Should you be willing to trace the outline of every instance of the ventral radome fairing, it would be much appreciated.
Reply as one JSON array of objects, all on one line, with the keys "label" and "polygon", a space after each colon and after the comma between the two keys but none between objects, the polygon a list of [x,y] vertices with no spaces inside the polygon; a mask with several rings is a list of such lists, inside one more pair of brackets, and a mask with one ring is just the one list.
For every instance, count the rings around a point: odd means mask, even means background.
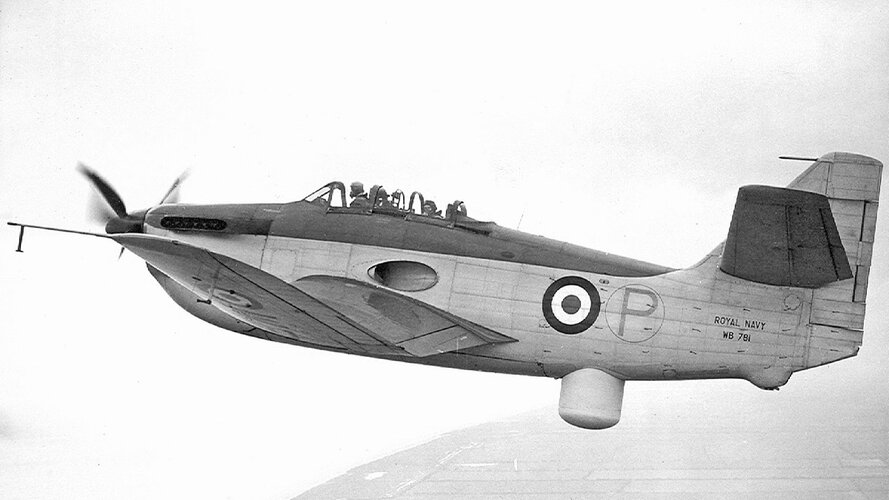
[{"label": "ventral radome fairing", "polygon": [[726,241],[688,269],[672,269],[523,233],[471,218],[461,200],[450,204],[444,216],[420,208],[426,206],[421,193],[387,195],[379,185],[370,190],[366,203],[349,205],[345,185],[334,181],[299,202],[225,205],[187,205],[168,202],[173,188],[157,207],[130,213],[114,190],[92,170],[84,172],[109,204],[105,236],[147,261],[149,272],[179,306],[215,326],[254,337],[307,347],[438,366],[558,378],[562,380],[559,410],[565,421],[581,427],[599,429],[617,424],[626,380],[743,378],[766,390],[781,387],[794,372],[854,356],[861,345],[882,170],[880,161],[856,154],[832,153],[820,157],[787,187],[745,186],[739,192]]}]

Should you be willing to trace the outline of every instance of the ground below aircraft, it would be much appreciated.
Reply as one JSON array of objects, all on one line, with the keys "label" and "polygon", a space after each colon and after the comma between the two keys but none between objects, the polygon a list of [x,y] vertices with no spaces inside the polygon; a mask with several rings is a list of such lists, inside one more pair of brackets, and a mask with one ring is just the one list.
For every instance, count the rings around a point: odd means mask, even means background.
[{"label": "ground below aircraft", "polygon": [[333,181],[297,203],[194,205],[173,203],[179,179],[158,206],[129,214],[120,196],[95,171],[81,169],[109,204],[104,235],[10,222],[20,227],[19,250],[26,227],[95,235],[113,240],[146,261],[150,273],[176,303],[195,316],[221,328],[262,339],[320,349],[445,367],[560,378],[559,413],[565,421],[582,428],[603,429],[618,423],[626,380],[743,378],[764,389],[777,389],[795,372],[856,355],[861,344],[882,170],[880,161],[853,153],[829,153],[819,158],[787,187],[747,186],[740,188],[726,241],[688,269],[671,269],[516,231],[470,218],[462,201],[451,203],[444,217],[422,214],[423,195],[394,192],[391,198],[378,185],[370,190],[367,203],[349,207],[345,185]]}]

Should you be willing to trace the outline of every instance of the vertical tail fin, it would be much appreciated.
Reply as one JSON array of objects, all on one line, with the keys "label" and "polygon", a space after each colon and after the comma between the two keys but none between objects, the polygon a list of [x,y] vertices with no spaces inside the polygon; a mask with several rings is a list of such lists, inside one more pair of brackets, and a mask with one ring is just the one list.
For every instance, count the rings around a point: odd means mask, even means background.
[{"label": "vertical tail fin", "polygon": [[787,186],[788,188],[822,194],[828,198],[835,222],[853,274],[853,278],[827,284],[814,291],[810,323],[853,330],[863,330],[866,294],[872,254],[882,171],[882,163],[872,158],[855,154],[838,152],[825,154]]}]

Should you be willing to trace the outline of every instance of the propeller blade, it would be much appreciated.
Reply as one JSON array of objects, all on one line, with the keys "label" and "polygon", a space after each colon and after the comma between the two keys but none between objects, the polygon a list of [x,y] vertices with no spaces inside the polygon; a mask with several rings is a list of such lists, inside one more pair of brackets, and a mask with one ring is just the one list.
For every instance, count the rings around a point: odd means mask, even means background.
[{"label": "propeller blade", "polygon": [[92,223],[104,226],[110,220],[116,217],[116,215],[95,189],[90,189],[87,211],[87,219]]},{"label": "propeller blade", "polygon": [[78,170],[89,179],[92,184],[99,192],[113,211],[118,217],[123,218],[127,216],[126,208],[124,202],[116,192],[102,177],[82,163],[78,165]]},{"label": "propeller blade", "polygon": [[172,203],[178,203],[179,197],[179,188],[184,181],[186,180],[190,173],[189,170],[185,170],[173,183],[168,190],[164,196],[161,200],[159,204]]}]

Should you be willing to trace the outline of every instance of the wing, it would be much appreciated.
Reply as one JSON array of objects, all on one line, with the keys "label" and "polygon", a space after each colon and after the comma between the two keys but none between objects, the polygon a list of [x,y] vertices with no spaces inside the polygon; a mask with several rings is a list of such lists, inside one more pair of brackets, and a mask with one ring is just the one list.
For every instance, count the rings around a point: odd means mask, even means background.
[{"label": "wing", "polygon": [[819,194],[789,189],[763,186],[744,186],[739,191],[720,266],[723,271],[734,276],[756,282],[780,286],[792,286],[816,288],[828,283],[853,277],[827,198]]},{"label": "wing", "polygon": [[514,339],[486,329],[417,300],[380,288],[353,280],[324,276],[305,278],[291,285],[268,273],[239,261],[207,250],[166,238],[139,234],[113,235],[116,241],[196,295],[232,317],[260,329],[306,344],[325,348],[371,354],[387,354],[422,357],[491,343],[510,342]]},{"label": "wing", "polygon": [[495,332],[414,299],[354,280],[329,276],[309,276],[294,283],[298,289],[328,305],[347,317],[395,345],[416,356],[425,356],[492,343],[509,342],[515,340]]}]

